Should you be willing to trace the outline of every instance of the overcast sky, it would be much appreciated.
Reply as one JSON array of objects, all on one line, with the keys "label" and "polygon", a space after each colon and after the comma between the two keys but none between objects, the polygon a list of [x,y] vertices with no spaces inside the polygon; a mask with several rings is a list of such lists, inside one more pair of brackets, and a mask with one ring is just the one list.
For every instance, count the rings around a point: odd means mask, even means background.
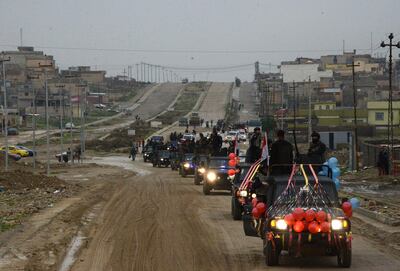
[{"label": "overcast sky", "polygon": [[[124,67],[144,61],[150,63],[167,66],[210,68],[251,64],[258,60],[263,63],[279,64],[283,60],[291,60],[299,56],[312,57],[341,52],[344,39],[346,50],[365,49],[363,53],[370,53],[372,32],[374,53],[385,54],[387,50],[376,49],[382,39],[387,39],[388,32],[393,32],[396,38],[400,39],[400,0],[394,0],[206,0],[32,0],[0,0],[0,50],[10,50],[20,43],[19,29],[23,27],[23,45],[50,47],[42,50],[55,56],[57,64],[62,68],[74,65],[89,65],[93,68],[104,69],[111,75],[123,72]],[[196,72],[196,80],[231,81],[237,75],[243,80],[252,80],[254,72],[253,66],[246,66],[237,70],[202,72]],[[139,52],[134,50],[165,50],[170,52]],[[193,72],[183,72],[179,75],[193,78]],[[114,51],[108,50],[84,50],[79,48],[102,49],[119,49]],[[268,66],[262,66],[268,72]]]}]

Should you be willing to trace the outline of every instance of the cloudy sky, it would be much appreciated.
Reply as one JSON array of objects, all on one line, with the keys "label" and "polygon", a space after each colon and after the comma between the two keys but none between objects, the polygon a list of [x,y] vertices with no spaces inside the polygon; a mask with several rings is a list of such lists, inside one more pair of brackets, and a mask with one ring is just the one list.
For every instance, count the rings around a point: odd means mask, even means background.
[{"label": "cloudy sky", "polygon": [[[251,64],[255,62],[278,64],[283,60],[291,60],[300,56],[311,57],[342,52],[343,40],[347,51],[355,49],[363,53],[370,53],[372,32],[372,53],[386,55],[387,49],[378,49],[380,41],[392,31],[400,40],[400,0],[394,0],[235,0],[60,0],[0,0],[0,50],[12,50],[20,43],[19,29],[23,27],[23,44],[37,47],[55,56],[58,65],[62,68],[74,65],[88,65],[98,69],[106,69],[109,75],[121,74],[128,65],[144,62],[171,67],[186,68],[177,72],[180,76],[200,80],[232,81],[236,75],[245,80],[252,80],[255,68]],[[270,66],[264,64],[261,69],[270,71]],[[241,66],[227,69],[214,69],[233,66]],[[196,72],[187,69],[200,68]]]}]

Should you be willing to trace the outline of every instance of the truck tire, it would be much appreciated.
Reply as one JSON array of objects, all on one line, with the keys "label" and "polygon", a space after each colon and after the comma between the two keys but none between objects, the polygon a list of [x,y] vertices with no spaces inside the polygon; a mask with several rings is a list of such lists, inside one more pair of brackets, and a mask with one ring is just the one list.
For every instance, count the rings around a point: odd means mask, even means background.
[{"label": "truck tire", "polygon": [[279,258],[280,250],[276,246],[274,250],[274,248],[271,241],[268,240],[264,249],[265,249],[266,263],[266,265],[270,266],[274,266],[279,265]]},{"label": "truck tire", "polygon": [[211,190],[211,187],[207,184],[208,183],[204,181],[203,184],[203,194],[205,195],[209,195]]},{"label": "truck tire", "polygon": [[351,244],[352,243],[348,244],[344,241],[343,240],[342,247],[338,252],[337,259],[338,265],[339,267],[348,268],[351,266],[352,260],[352,253]]},{"label": "truck tire", "polygon": [[231,214],[233,219],[236,220],[241,220],[242,218],[242,213],[241,206],[237,199],[234,197],[232,197],[231,202]]},{"label": "truck tire", "polygon": [[198,174],[195,174],[194,180],[194,184],[196,185],[200,185],[200,180]]}]

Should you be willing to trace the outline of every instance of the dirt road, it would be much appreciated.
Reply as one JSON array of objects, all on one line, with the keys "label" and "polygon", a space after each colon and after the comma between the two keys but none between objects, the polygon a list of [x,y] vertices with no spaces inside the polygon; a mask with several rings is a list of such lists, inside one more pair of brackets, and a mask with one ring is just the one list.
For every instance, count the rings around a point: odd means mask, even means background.
[{"label": "dirt road", "polygon": [[256,85],[252,83],[242,83],[240,88],[239,95],[239,99],[241,104],[243,104],[243,108],[242,109],[239,113],[240,121],[246,121],[254,119],[258,119],[258,108],[255,101],[256,101],[257,92]]},{"label": "dirt road", "polygon": [[[230,219],[230,194],[218,193],[208,196],[203,195],[200,186],[194,186],[192,178],[182,178],[168,169],[155,169],[138,161],[136,166],[152,173],[139,177],[132,177],[115,191],[100,213],[88,238],[89,243],[82,251],[72,269],[77,271],[90,270],[266,270],[261,248],[262,244],[261,240],[244,236],[241,222]],[[353,270],[398,270],[400,262],[381,252],[359,236],[355,236],[354,247]],[[283,257],[282,267],[272,268],[278,270],[311,268],[317,270],[336,269],[336,261],[335,257],[318,259],[294,259]]]}]

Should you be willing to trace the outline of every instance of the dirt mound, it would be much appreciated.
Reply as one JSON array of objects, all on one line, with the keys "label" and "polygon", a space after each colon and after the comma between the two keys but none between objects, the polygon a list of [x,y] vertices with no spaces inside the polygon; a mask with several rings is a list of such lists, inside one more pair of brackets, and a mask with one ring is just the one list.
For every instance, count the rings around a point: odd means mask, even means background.
[{"label": "dirt mound", "polygon": [[8,172],[2,172],[0,178],[0,186],[5,190],[29,190],[38,188],[41,189],[53,189],[61,188],[66,186],[65,182],[55,177],[48,177],[44,175],[35,175],[31,173],[20,170]]},{"label": "dirt mound", "polygon": [[[112,132],[108,137],[103,140],[98,139],[92,140],[87,142],[86,147],[88,149],[99,151],[107,151],[105,152],[115,151],[116,149],[123,148],[131,147],[134,142],[142,141],[148,136],[158,129],[150,127],[149,123],[142,121],[138,121],[133,124],[128,128],[117,129]],[[128,129],[134,129],[136,134],[133,136],[128,135]]]},{"label": "dirt mound", "polygon": [[38,175],[20,170],[14,170],[16,171],[0,172],[0,203],[0,232],[4,231],[11,228],[16,225],[21,224],[24,219],[29,215],[37,212],[42,209],[52,206],[57,201],[63,198],[68,197],[75,193],[79,188],[79,186],[69,184],[55,177],[48,177],[44,175]]}]

